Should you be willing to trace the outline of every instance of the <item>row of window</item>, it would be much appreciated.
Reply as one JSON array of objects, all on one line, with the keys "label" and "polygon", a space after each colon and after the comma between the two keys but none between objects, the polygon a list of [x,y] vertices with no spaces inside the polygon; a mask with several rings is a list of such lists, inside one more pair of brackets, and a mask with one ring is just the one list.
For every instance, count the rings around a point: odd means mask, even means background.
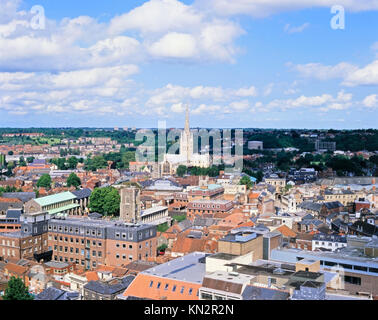
[{"label": "row of window", "polygon": [[[64,250],[62,246],[60,246],[54,245],[54,251],[69,253],[75,254],[79,254],[83,256],[85,255],[85,251],[86,250],[77,248],[69,247],[64,247]],[[102,257],[103,255],[102,251],[100,251],[92,250],[92,256],[95,257]],[[90,251],[88,251],[89,253],[90,255]]]},{"label": "row of window", "polygon": [[[63,241],[67,243],[70,242],[70,243],[74,243],[74,242],[78,244],[81,243],[81,244],[85,244],[85,242],[84,238],[74,238],[70,237],[68,240],[68,237],[64,237],[64,240],[62,236],[53,235],[55,236],[48,235],[48,239],[51,240],[54,238],[54,240],[59,242],[63,242]],[[100,241],[92,240],[92,246],[95,246],[102,247],[102,242]],[[90,246],[91,242],[90,240],[87,240],[87,246]]]},{"label": "row of window", "polygon": [[[77,259],[73,259],[73,258],[68,259],[67,257],[58,256],[54,256],[54,260],[57,261],[63,262],[63,261],[67,263],[69,262],[73,262],[78,265],[80,264],[80,265],[84,266],[85,264],[85,260],[81,259],[82,260]],[[96,261],[92,261],[92,267],[96,269],[97,263]],[[88,262],[87,267],[89,267],[90,266]]]},{"label": "row of window", "polygon": [[[172,289],[169,288],[169,284],[167,282],[164,286],[164,289],[165,291],[170,290],[173,292],[176,292],[177,288],[177,285],[174,284],[172,287]],[[184,294],[185,290],[185,286],[181,286],[180,290],[180,294]],[[158,289],[162,288],[161,285],[163,283],[159,282],[158,282],[156,286],[156,289]],[[191,295],[193,294],[193,288],[189,288],[188,290],[188,294]],[[154,281],[152,280],[151,280],[149,286],[151,289],[154,285]],[[197,290],[197,297],[199,294],[199,290]]]},{"label": "row of window", "polygon": [[49,225],[49,228],[48,226],[49,231],[56,231],[69,233],[82,234],[90,235],[95,236],[102,236],[102,230],[98,229],[100,230],[91,229],[93,230],[86,229],[88,230],[84,230],[84,228],[63,226]]}]

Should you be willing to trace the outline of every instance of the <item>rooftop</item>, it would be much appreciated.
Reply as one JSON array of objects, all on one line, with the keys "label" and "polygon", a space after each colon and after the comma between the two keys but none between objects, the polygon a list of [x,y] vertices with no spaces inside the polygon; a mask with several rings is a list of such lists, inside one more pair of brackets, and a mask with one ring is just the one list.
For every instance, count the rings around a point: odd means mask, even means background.
[{"label": "rooftop", "polygon": [[204,258],[208,255],[202,252],[194,252],[173,260],[163,264],[157,266],[142,272],[142,274],[153,275],[159,277],[178,280],[196,283],[201,284],[204,276],[206,272],[205,267]]},{"label": "rooftop", "polygon": [[50,195],[45,197],[34,199],[34,201],[38,203],[41,206],[47,206],[56,203],[72,200],[76,199],[76,197],[73,193],[69,192],[62,192],[64,193],[53,194],[55,195]]}]

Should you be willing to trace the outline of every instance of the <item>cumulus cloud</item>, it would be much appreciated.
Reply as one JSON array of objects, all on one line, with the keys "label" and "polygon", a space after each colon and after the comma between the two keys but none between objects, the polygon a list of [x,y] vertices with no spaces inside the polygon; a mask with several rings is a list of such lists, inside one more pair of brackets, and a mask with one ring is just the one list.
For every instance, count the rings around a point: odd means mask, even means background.
[{"label": "cumulus cloud", "polygon": [[371,63],[363,67],[359,67],[355,65],[346,62],[342,62],[335,65],[324,65],[320,63],[312,63],[295,65],[291,63],[287,63],[287,66],[291,69],[298,72],[302,76],[308,78],[312,78],[321,80],[342,79],[342,85],[351,87],[369,85],[374,86],[378,85],[378,60],[376,60]]},{"label": "cumulus cloud", "polygon": [[324,94],[316,96],[308,96],[302,95],[296,98],[290,99],[276,99],[264,105],[261,103],[259,103],[258,107],[271,111],[278,111],[276,110],[285,111],[295,109],[313,108],[318,109],[321,111],[338,110],[343,110],[349,108],[353,105],[352,98],[354,97],[349,93],[345,93],[342,89],[335,97],[329,94]]},{"label": "cumulus cloud", "polygon": [[228,88],[204,86],[186,87],[170,84],[169,84],[164,87],[152,91],[147,103],[150,106],[172,104],[179,103],[183,101],[195,103],[202,100],[210,100],[216,102],[226,102],[241,97],[253,97],[257,95],[257,89],[253,86],[246,88],[232,89]]},{"label": "cumulus cloud", "polygon": [[371,63],[365,67],[356,69],[348,73],[346,77],[344,79],[343,84],[347,86],[371,85],[377,86],[378,84],[378,60],[376,60]]},{"label": "cumulus cloud", "polygon": [[345,77],[350,73],[358,69],[359,68],[351,64],[344,62],[342,62],[336,65],[330,66],[324,65],[320,63],[315,63],[301,64],[295,65],[291,63],[287,63],[287,66],[293,70],[298,72],[301,76],[309,78],[313,78],[321,80],[327,80],[337,78],[341,78]]},{"label": "cumulus cloud", "polygon": [[378,108],[378,96],[377,94],[373,94],[366,97],[365,98],[362,102],[364,106],[366,106],[368,108]]},{"label": "cumulus cloud", "polygon": [[8,48],[0,53],[0,66],[1,70],[18,71],[70,71],[83,68],[103,67],[142,62],[151,59],[184,59],[192,61],[220,61],[233,62],[235,56],[239,51],[235,44],[235,40],[244,32],[238,24],[225,18],[220,18],[198,11],[191,5],[187,5],[177,0],[151,0],[122,15],[114,17],[109,23],[101,23],[97,20],[88,16],[81,16],[73,18],[65,18],[60,21],[51,20],[46,17],[46,28],[42,30],[34,30],[29,23],[34,15],[30,12],[18,11],[19,1],[1,0],[0,31],[0,48]]}]

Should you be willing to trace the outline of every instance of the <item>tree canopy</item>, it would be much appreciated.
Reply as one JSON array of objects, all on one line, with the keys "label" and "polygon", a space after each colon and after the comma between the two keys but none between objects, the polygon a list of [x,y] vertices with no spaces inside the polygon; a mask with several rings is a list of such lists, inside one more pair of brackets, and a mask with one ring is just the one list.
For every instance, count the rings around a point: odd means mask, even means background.
[{"label": "tree canopy", "polygon": [[73,187],[77,188],[81,185],[81,181],[79,177],[74,173],[71,173],[67,179],[67,187],[69,187],[73,186]]},{"label": "tree canopy", "polygon": [[43,187],[49,189],[51,188],[52,180],[49,174],[43,174],[40,178],[37,183],[37,187]]},{"label": "tree canopy", "polygon": [[97,212],[106,216],[109,215],[113,215],[118,216],[120,208],[120,196],[117,189],[113,187],[106,187],[102,188],[95,188],[90,197],[90,202],[89,206],[92,212]]},{"label": "tree canopy", "polygon": [[3,297],[4,300],[32,300],[34,299],[32,295],[28,292],[28,288],[25,285],[21,278],[17,278],[13,276],[12,276],[8,282],[8,284]]}]

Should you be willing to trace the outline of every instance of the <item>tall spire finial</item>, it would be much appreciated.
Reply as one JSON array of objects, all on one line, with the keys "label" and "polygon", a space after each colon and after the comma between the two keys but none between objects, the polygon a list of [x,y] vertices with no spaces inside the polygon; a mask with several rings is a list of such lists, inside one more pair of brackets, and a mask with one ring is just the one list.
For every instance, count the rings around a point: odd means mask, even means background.
[{"label": "tall spire finial", "polygon": [[185,131],[188,133],[190,131],[189,118],[189,108],[187,104],[186,107],[186,114],[185,127]]}]

